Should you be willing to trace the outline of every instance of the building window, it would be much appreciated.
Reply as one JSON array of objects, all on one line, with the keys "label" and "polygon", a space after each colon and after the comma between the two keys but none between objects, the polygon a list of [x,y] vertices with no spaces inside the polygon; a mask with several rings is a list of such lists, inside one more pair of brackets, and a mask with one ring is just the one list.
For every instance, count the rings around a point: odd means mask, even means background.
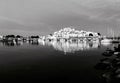
[{"label": "building window", "polygon": [[90,32],[89,36],[93,36],[92,32],[91,34]]}]

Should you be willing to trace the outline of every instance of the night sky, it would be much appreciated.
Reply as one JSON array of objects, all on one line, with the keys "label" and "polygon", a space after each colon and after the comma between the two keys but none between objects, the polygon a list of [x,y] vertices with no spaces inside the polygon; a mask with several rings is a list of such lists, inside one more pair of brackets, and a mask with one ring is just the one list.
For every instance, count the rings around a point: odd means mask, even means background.
[{"label": "night sky", "polygon": [[0,35],[11,34],[30,35],[46,35],[54,32],[55,31],[65,27],[73,27],[79,30],[83,29],[83,30],[99,32],[104,35],[109,35],[108,29],[113,29],[116,35],[120,35],[120,0],[0,0]]}]

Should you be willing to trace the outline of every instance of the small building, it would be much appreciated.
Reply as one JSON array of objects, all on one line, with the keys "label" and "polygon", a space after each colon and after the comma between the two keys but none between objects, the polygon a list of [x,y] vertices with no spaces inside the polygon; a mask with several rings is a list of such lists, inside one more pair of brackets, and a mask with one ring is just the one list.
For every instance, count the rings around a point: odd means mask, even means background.
[{"label": "small building", "polygon": [[15,40],[15,35],[7,35],[3,37],[3,40],[6,41],[11,41]]},{"label": "small building", "polygon": [[29,39],[29,41],[38,41],[39,37],[40,36],[31,36],[27,39]]},{"label": "small building", "polygon": [[21,41],[25,38],[23,36],[17,35],[15,38],[16,41]]}]

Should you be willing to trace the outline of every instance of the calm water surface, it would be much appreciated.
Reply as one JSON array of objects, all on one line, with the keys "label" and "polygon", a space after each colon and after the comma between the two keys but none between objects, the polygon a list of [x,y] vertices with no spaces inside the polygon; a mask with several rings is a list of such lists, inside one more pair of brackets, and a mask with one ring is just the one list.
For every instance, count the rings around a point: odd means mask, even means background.
[{"label": "calm water surface", "polygon": [[104,81],[103,81],[101,77],[103,72],[95,68],[96,64],[97,64],[101,61],[100,60],[104,58],[104,56],[102,56],[102,53],[108,48],[112,48],[117,44],[112,44],[108,45],[104,44],[104,45],[94,43],[86,44],[67,43],[63,43],[57,42],[59,43],[54,42],[50,43],[41,42],[23,43],[21,42],[17,44],[17,43],[12,42],[2,43],[1,41],[0,46],[0,81],[22,81],[24,80],[33,82],[37,81],[42,82],[42,81],[50,83],[56,82],[57,83],[65,82],[68,83],[80,83],[85,82],[104,83],[108,83]]}]

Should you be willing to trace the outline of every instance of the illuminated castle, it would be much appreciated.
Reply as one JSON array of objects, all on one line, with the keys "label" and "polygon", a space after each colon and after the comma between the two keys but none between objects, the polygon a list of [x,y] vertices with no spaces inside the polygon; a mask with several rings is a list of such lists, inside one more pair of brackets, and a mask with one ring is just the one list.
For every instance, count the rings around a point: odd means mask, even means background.
[{"label": "illuminated castle", "polygon": [[81,30],[81,31],[73,29],[69,27],[68,28],[64,28],[58,31],[54,32],[54,33],[47,36],[47,37],[52,39],[59,38],[66,38],[66,39],[70,38],[74,38],[87,37],[100,37],[101,36],[100,33],[93,32]]}]

